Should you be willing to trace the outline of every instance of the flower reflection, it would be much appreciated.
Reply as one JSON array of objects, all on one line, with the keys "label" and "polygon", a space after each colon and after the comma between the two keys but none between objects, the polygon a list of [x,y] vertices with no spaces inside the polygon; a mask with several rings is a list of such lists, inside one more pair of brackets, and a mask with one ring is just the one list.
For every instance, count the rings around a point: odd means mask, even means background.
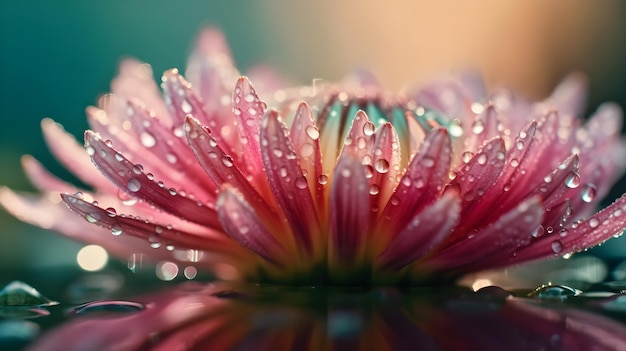
[{"label": "flower reflection", "polygon": [[[112,84],[113,94],[102,97],[99,106],[86,109],[91,129],[85,133],[85,153],[60,126],[47,119],[41,123],[52,153],[94,191],[82,190],[47,173],[31,156],[22,160],[31,181],[45,193],[40,197],[20,195],[6,188],[0,189],[0,204],[21,219],[103,247],[116,256],[146,255],[162,263],[163,280],[176,277],[179,268],[171,262],[184,262],[193,277],[195,266],[213,269],[220,278],[287,284],[350,285],[428,284],[451,281],[468,273],[581,251],[621,233],[625,226],[626,196],[594,216],[592,212],[624,167],[624,149],[620,141],[621,109],[611,104],[603,105],[584,126],[580,119],[584,98],[584,78],[572,74],[544,101],[531,103],[502,89],[488,94],[480,78],[468,73],[399,94],[388,94],[369,73],[359,72],[338,83],[289,88],[268,70],[252,70],[250,79],[237,73],[222,35],[213,29],[203,31],[184,78],[175,68],[164,73],[161,93],[153,81],[149,65],[125,60]],[[66,206],[83,217],[86,222],[63,208],[58,193]]]},{"label": "flower reflection", "polygon": [[328,290],[312,288],[291,289],[253,286],[234,288],[220,285],[189,284],[137,300],[143,304],[120,301],[102,302],[80,307],[74,320],[44,335],[31,350],[209,350],[513,350],[620,350],[626,345],[626,327],[606,317],[559,302],[513,297],[509,292],[492,286],[473,292],[462,288],[398,290],[394,289],[354,290]]}]

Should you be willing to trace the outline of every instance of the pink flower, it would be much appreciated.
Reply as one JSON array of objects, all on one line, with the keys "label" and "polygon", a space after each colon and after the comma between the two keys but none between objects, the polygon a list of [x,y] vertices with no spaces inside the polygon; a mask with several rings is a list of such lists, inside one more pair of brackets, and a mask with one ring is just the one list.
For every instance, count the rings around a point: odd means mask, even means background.
[{"label": "pink flower", "polygon": [[[119,258],[142,252],[156,259],[187,262],[214,270],[220,277],[288,284],[366,285],[371,284],[417,284],[449,281],[470,272],[582,251],[622,232],[625,226],[626,196],[593,216],[594,209],[624,167],[624,150],[619,133],[622,116],[618,106],[603,104],[586,124],[579,119],[584,99],[584,79],[575,75],[566,79],[547,100],[533,104],[502,90],[487,94],[480,79],[470,75],[447,79],[403,94],[388,94],[367,73],[357,73],[341,83],[288,88],[267,69],[257,69],[242,78],[233,65],[228,48],[219,32],[209,29],[202,32],[184,79],[175,68],[163,74],[162,94],[152,80],[149,66],[135,61],[125,61],[112,84],[112,94],[103,97],[99,106],[86,109],[91,129],[85,133],[85,153],[60,126],[47,119],[41,123],[50,149],[69,170],[94,189],[81,190],[50,175],[32,157],[24,156],[23,163],[30,180],[43,191],[43,196],[19,195],[4,187],[0,192],[0,203],[10,212],[25,221],[60,232],[81,241],[102,245]],[[85,218],[86,222],[63,208],[58,192],[66,206]]]}]

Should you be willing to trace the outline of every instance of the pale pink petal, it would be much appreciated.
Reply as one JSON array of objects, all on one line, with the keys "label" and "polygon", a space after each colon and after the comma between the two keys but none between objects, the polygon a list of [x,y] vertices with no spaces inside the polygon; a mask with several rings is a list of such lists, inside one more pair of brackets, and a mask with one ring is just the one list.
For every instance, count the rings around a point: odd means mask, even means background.
[{"label": "pale pink petal", "polygon": [[277,240],[263,223],[248,202],[231,185],[226,185],[220,193],[218,200],[218,214],[226,232],[242,246],[250,250],[268,261],[280,266],[283,266],[289,263],[285,247]]},{"label": "pale pink petal", "polygon": [[[148,246],[144,240],[128,236],[117,238],[113,238],[111,231],[104,228],[95,227],[90,223],[79,219],[75,213],[69,210],[61,200],[59,193],[55,192],[46,193],[40,196],[26,195],[20,195],[3,186],[0,190],[0,205],[14,216],[23,221],[42,228],[58,232],[72,239],[80,242],[99,245],[103,247],[111,254],[122,259],[126,259],[134,253],[155,254],[154,260],[161,256]],[[168,253],[167,257],[172,256]]]},{"label": "pale pink petal", "polygon": [[499,115],[495,108],[492,104],[489,104],[484,107],[484,111],[474,117],[471,127],[472,131],[469,135],[469,137],[465,139],[465,148],[466,152],[475,152],[484,144],[488,141],[500,135],[500,130],[502,129],[502,125],[500,121]]},{"label": "pale pink petal", "polygon": [[[111,85],[112,91],[119,99],[122,102],[134,99],[141,101],[144,105],[149,106],[151,112],[160,117],[162,122],[170,127],[172,123],[166,107],[162,100],[160,91],[154,80],[152,69],[148,64],[132,59],[126,59],[121,62],[118,75],[112,80]],[[124,115],[124,105],[118,105],[114,110],[113,118],[116,123],[120,121],[116,115]]]},{"label": "pale pink petal", "polygon": [[271,67],[266,65],[258,64],[247,70],[246,75],[252,81],[254,81],[257,88],[259,92],[264,93],[270,94],[278,90],[286,87],[293,86],[292,84],[288,84],[283,77],[280,76],[278,72]]},{"label": "pale pink petal", "polygon": [[425,255],[446,238],[450,233],[458,221],[460,209],[460,202],[455,194],[450,193],[445,195],[436,202],[411,218],[406,227],[398,232],[387,248],[376,258],[376,264],[387,270],[397,270],[417,260]]},{"label": "pale pink petal", "polygon": [[21,159],[23,169],[32,184],[36,186],[40,190],[45,192],[49,191],[66,192],[75,192],[79,190],[74,185],[64,182],[50,173],[33,157],[29,155],[24,155]]},{"label": "pale pink petal", "polygon": [[549,108],[556,108],[561,114],[570,115],[578,117],[582,115],[586,104],[588,85],[587,77],[581,73],[572,73],[565,78],[561,82],[554,90],[551,96],[543,102]]},{"label": "pale pink petal", "polygon": [[368,191],[369,183],[359,159],[348,153],[344,153],[338,161],[333,178],[330,197],[329,250],[330,260],[344,264],[357,264],[362,259],[371,211]]},{"label": "pale pink petal", "polygon": [[73,174],[86,184],[108,191],[114,191],[115,187],[109,183],[106,179],[93,165],[89,157],[82,146],[78,144],[73,136],[63,130],[62,126],[47,118],[45,118],[41,121],[41,125],[46,142],[50,150],[59,161]]},{"label": "pale pink petal", "polygon": [[176,189],[168,189],[163,183],[159,183],[143,172],[142,167],[131,162],[91,131],[86,131],[85,136],[86,148],[91,151],[93,161],[100,171],[113,183],[120,189],[132,196],[141,199],[170,213],[193,222],[213,228],[219,228],[219,222],[215,210],[196,200],[178,194]]},{"label": "pale pink petal", "polygon": [[298,245],[306,253],[310,255],[318,248],[321,233],[320,224],[307,179],[302,172],[302,168],[288,136],[288,131],[280,120],[276,111],[271,110],[264,118],[260,133],[261,143],[261,150],[265,167],[265,172],[277,204],[283,212]]}]

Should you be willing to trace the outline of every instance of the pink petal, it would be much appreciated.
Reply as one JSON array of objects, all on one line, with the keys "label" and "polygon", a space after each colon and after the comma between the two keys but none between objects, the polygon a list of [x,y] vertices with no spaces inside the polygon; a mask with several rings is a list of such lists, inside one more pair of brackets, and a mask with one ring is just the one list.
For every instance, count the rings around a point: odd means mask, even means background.
[{"label": "pink petal", "polygon": [[[265,223],[277,223],[277,218],[272,208],[260,194],[257,190],[253,188],[244,175],[242,174],[234,160],[224,151],[206,127],[202,126],[196,119],[188,117],[185,123],[185,129],[189,145],[193,151],[198,161],[213,182],[219,187],[227,183],[240,191],[243,195],[257,210],[257,214],[262,218]],[[278,231],[281,230],[281,226],[275,225],[270,229]]]},{"label": "pink petal", "polygon": [[268,261],[278,265],[283,266],[288,263],[287,253],[284,246],[280,243],[264,225],[248,202],[243,197],[236,189],[228,184],[223,187],[218,200],[218,213],[225,231],[235,240],[244,247],[250,250]]},{"label": "pink petal", "polygon": [[285,216],[290,226],[295,239],[298,246],[310,255],[314,253],[314,248],[320,248],[319,242],[321,230],[316,208],[308,184],[307,178],[303,175],[299,160],[288,136],[288,131],[280,120],[276,111],[272,110],[265,116],[261,130],[261,150],[265,167],[265,172],[275,199]]},{"label": "pink petal", "polygon": [[[81,220],[62,203],[59,193],[53,192],[47,193],[41,196],[23,195],[17,194],[5,187],[0,187],[0,205],[14,216],[23,221],[39,227],[61,233],[69,238],[80,242],[99,245],[103,247],[111,254],[121,259],[126,259],[134,253],[143,253],[152,255],[154,250],[148,247],[144,241],[130,236],[122,236],[116,240],[112,240],[111,231],[98,227],[94,227],[91,223]],[[155,260],[162,256],[156,252]],[[167,257],[172,257],[168,252]]]},{"label": "pink petal", "polygon": [[63,130],[62,126],[47,118],[45,118],[41,121],[41,125],[46,142],[50,150],[59,161],[74,175],[87,184],[109,192],[116,191],[116,188],[107,181],[105,177],[94,167],[83,147],[78,144],[73,136]]},{"label": "pink petal", "polygon": [[384,251],[376,258],[376,263],[384,269],[397,270],[411,263],[425,255],[449,235],[457,222],[460,210],[460,201],[456,195],[451,193],[445,195],[439,200],[416,215],[411,219],[406,227],[399,232]]},{"label": "pink petal", "polygon": [[39,190],[44,191],[73,192],[79,191],[75,186],[63,181],[51,174],[33,157],[29,155],[24,155],[21,159],[23,169],[32,184],[36,186]]},{"label": "pink petal", "polygon": [[624,195],[615,202],[598,213],[577,225],[558,234],[552,235],[545,235],[523,249],[519,251],[515,257],[510,257],[508,261],[502,264],[511,264],[515,262],[527,261],[532,259],[553,256],[559,256],[568,253],[578,252],[599,244],[610,238],[614,235],[620,235],[626,226],[626,195]]},{"label": "pink petal", "polygon": [[191,84],[184,79],[179,73],[177,69],[170,69],[164,73],[161,79],[165,99],[172,117],[174,118],[174,126],[181,126],[187,115],[191,115],[195,118],[200,120],[204,123],[208,123],[208,118],[201,101],[191,89]]},{"label": "pink petal", "polygon": [[[468,211],[479,204],[483,195],[495,184],[502,173],[505,160],[505,151],[503,139],[496,137],[486,144],[470,159],[468,163],[463,165],[456,172],[456,177],[447,186],[444,191],[454,191],[458,193],[462,201],[462,211],[461,218],[465,218]],[[480,213],[489,213],[490,209],[482,205],[480,209]],[[459,235],[454,235],[455,240]],[[482,215],[478,218],[485,218]]]},{"label": "pink petal", "polygon": [[[541,223],[544,211],[541,201],[538,197],[533,197],[521,203],[515,208],[501,216],[498,220],[482,230],[472,234],[449,247],[444,248],[429,258],[424,264],[429,266],[438,271],[457,269],[465,271],[472,271],[476,269],[472,265],[483,264],[493,256],[512,255],[518,248],[528,245],[531,239],[529,228],[535,228]],[[502,262],[494,259],[495,262]]]},{"label": "pink petal", "polygon": [[98,136],[91,131],[87,131],[85,135],[86,149],[91,151],[93,161],[101,172],[120,189],[132,196],[139,198],[164,210],[175,215],[193,222],[213,228],[219,228],[219,223],[215,210],[206,206],[202,203],[180,195],[173,189],[168,190],[161,182],[161,185],[148,177],[143,171],[141,166],[132,163],[110,146]]},{"label": "pink petal", "polygon": [[558,203],[559,201],[566,192],[572,188],[578,187],[578,183],[580,182],[580,177],[578,173],[579,160],[577,155],[571,155],[549,174],[545,176],[541,183],[533,188],[527,196],[538,196],[543,198],[545,208],[550,208]]},{"label": "pink petal", "polygon": [[465,139],[465,150],[472,152],[476,152],[483,144],[501,134],[499,130],[502,127],[499,116],[495,108],[492,104],[485,105],[485,107],[483,112],[474,117],[471,128],[472,130],[468,138]]},{"label": "pink petal", "polygon": [[587,96],[588,84],[586,76],[581,73],[574,73],[567,76],[555,89],[552,94],[544,103],[550,108],[555,108],[562,114],[576,116],[581,116],[584,111]]},{"label": "pink petal", "polygon": [[377,232],[382,229],[390,237],[401,228],[405,226],[411,218],[425,207],[435,202],[441,191],[444,184],[447,180],[451,159],[451,146],[449,136],[445,128],[432,129],[427,136],[418,152],[411,161],[390,200],[382,212],[381,220]]},{"label": "pink petal", "polygon": [[317,213],[321,215],[325,212],[326,205],[325,186],[328,176],[322,174],[322,158],[319,139],[320,133],[315,123],[311,109],[305,101],[298,106],[290,132],[290,138],[294,148],[301,162],[302,169],[307,178],[309,189],[312,189],[313,194],[317,207]]},{"label": "pink petal", "polygon": [[[168,111],[161,97],[161,93],[154,80],[152,69],[148,64],[132,59],[127,59],[121,62],[119,69],[119,74],[115,77],[111,83],[112,92],[117,96],[118,101],[122,102],[135,99],[139,101],[146,106],[150,106],[150,112],[160,117],[163,123],[168,126],[172,126],[172,121],[169,116]],[[110,117],[114,119],[114,123],[120,122],[119,117],[124,116],[124,104],[118,104],[113,111],[107,111],[113,113]]]},{"label": "pink petal", "polygon": [[215,254],[224,255],[232,260],[236,257],[241,259],[242,253],[231,240],[222,236],[199,236],[175,229],[170,225],[159,223],[153,223],[137,217],[132,218],[124,215],[119,215],[71,195],[61,194],[62,199],[69,208],[82,216],[89,222],[105,228],[117,235],[126,234],[139,238],[144,239],[144,245],[150,243],[153,248],[164,248],[169,245],[182,249],[194,249],[204,251],[209,251]]},{"label": "pink petal", "polygon": [[260,101],[255,90],[249,80],[245,77],[241,77],[237,82],[233,95],[233,112],[236,118],[241,142],[243,145],[243,152],[245,156],[243,159],[246,165],[246,173],[252,175],[261,174],[262,170],[261,166],[263,162],[260,149],[260,139],[259,141],[261,119],[265,113],[266,106],[264,102]]},{"label": "pink petal", "polygon": [[349,153],[343,153],[336,166],[331,189],[330,204],[330,220],[329,227],[330,231],[329,250],[330,260],[346,264],[358,264],[364,254],[365,242],[368,232],[369,218],[371,214],[368,190],[369,184],[362,165],[359,159]]}]

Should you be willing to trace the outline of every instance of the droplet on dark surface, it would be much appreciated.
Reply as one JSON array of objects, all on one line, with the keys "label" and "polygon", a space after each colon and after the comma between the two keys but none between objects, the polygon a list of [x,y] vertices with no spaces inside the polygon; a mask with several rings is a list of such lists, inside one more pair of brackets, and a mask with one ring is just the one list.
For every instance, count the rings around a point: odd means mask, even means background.
[{"label": "droplet on dark surface", "polygon": [[58,302],[49,299],[42,295],[41,293],[31,286],[21,281],[13,281],[5,286],[0,292],[0,308],[18,308],[16,307],[31,308],[53,306],[58,304]]},{"label": "droplet on dark surface", "polygon": [[528,294],[528,296],[540,299],[551,300],[558,300],[563,301],[570,297],[576,296],[582,293],[581,291],[564,285],[542,285],[536,289],[532,292]]},{"label": "droplet on dark surface", "polygon": [[143,304],[129,301],[95,301],[97,302],[92,302],[81,305],[75,308],[71,312],[72,314],[81,316],[94,314],[103,315],[113,315],[133,313],[141,311],[146,308]]}]

